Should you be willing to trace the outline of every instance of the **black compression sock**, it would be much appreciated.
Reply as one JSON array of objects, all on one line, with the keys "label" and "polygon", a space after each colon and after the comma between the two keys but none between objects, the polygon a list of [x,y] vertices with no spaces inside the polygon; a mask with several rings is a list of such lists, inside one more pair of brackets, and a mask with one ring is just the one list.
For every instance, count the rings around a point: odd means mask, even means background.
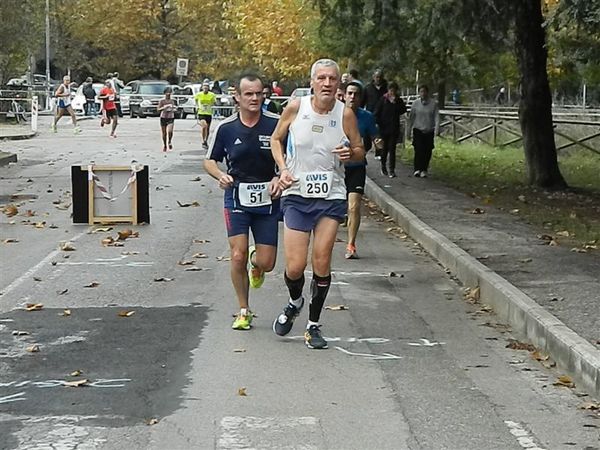
[{"label": "black compression sock", "polygon": [[321,311],[328,293],[331,281],[331,274],[325,277],[321,277],[313,274],[313,278],[311,282],[311,299],[309,307],[309,320],[313,322],[319,322]]},{"label": "black compression sock", "polygon": [[289,291],[291,300],[295,300],[299,299],[302,295],[302,291],[304,286],[305,280],[304,273],[298,280],[293,280],[288,277],[286,272],[284,275],[284,279]]}]

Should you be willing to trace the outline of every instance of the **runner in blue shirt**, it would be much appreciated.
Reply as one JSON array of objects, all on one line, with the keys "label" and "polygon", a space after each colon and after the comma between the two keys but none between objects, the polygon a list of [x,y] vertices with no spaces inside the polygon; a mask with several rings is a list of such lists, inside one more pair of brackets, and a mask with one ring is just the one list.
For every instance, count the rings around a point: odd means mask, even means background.
[{"label": "runner in blue shirt", "polygon": [[[278,233],[280,187],[271,150],[270,140],[279,118],[276,114],[261,111],[263,100],[263,84],[260,78],[251,74],[242,75],[236,87],[235,96],[240,111],[221,122],[212,135],[203,168],[218,181],[220,188],[224,189],[224,213],[231,254],[231,277],[241,311],[236,316],[232,328],[239,330],[250,330],[253,316],[248,303],[249,287],[258,288],[263,284],[265,273],[272,271],[276,260]],[[255,245],[249,247],[249,230],[252,230]],[[227,168],[225,172],[220,169],[218,162],[225,161]]]},{"label": "runner in blue shirt", "polygon": [[[365,157],[361,162],[347,162],[345,165],[345,180],[348,196],[348,238],[345,259],[358,259],[356,248],[356,237],[360,224],[361,212],[360,214],[361,201],[364,190],[366,178],[366,168],[367,162]],[[381,141],[375,119],[372,113],[360,107],[362,100],[363,87],[359,82],[353,81],[346,85],[344,98],[346,106],[352,109],[356,114],[360,136],[363,138],[365,149],[369,149],[371,146],[369,141],[374,141],[376,146],[380,145]]]}]

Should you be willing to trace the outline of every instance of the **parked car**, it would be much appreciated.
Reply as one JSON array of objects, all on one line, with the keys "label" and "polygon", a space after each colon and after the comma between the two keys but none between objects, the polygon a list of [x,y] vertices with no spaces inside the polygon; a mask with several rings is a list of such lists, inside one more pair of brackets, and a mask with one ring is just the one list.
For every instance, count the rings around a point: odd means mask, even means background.
[{"label": "parked car", "polygon": [[[86,103],[86,99],[83,93],[83,85],[80,85],[77,89],[71,101],[71,105],[76,114],[84,114],[85,110],[84,106]],[[101,101],[97,97],[104,84],[100,83],[93,83],[92,85],[94,90],[96,94],[95,99],[96,107],[96,111],[100,111],[101,105]]]},{"label": "parked car", "polygon": [[129,107],[131,92],[132,94],[132,87],[130,86],[125,86],[125,87],[121,89],[119,95],[119,99],[121,107],[121,110],[123,114],[129,114],[130,110],[130,105]]},{"label": "parked car", "polygon": [[139,117],[144,118],[147,116],[159,116],[157,109],[159,101],[163,96],[165,88],[170,86],[169,81],[160,80],[158,81],[136,80],[128,83],[125,87],[131,87],[131,94],[129,97],[129,114],[131,118]]},{"label": "parked car", "polygon": [[311,88],[297,88],[293,90],[290,96],[290,99],[294,99],[294,98],[306,96],[311,95]]}]

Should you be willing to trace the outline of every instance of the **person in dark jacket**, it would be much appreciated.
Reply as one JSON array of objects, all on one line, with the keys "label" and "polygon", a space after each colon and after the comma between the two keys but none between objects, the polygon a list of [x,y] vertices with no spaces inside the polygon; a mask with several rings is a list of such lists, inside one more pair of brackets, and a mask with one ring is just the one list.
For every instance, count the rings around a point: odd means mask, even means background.
[{"label": "person in dark jacket", "polygon": [[86,116],[97,116],[96,103],[95,101],[96,93],[93,87],[93,79],[89,76],[83,86],[82,92],[86,100],[85,106],[84,107]]},{"label": "person in dark jacket", "polygon": [[[375,118],[380,131],[380,135],[383,141],[383,147],[381,155],[381,174],[392,178],[396,177],[395,171],[396,159],[396,146],[400,133],[400,118],[406,111],[406,106],[404,102],[398,95],[398,84],[392,81],[389,85],[387,93],[384,94],[378,102],[375,108]],[[389,159],[389,172],[387,163]]]},{"label": "person in dark jacket", "polygon": [[372,78],[372,82],[366,85],[363,95],[363,104],[366,109],[371,112],[374,113],[376,105],[382,96],[386,93],[388,89],[387,82],[384,77],[382,71],[378,69],[373,74]]}]

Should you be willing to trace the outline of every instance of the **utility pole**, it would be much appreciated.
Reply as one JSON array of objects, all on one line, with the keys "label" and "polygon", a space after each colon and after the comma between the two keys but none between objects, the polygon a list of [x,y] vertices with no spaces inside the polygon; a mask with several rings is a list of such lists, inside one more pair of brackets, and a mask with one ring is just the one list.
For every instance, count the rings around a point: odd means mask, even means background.
[{"label": "utility pole", "polygon": [[49,8],[49,0],[46,0],[45,28],[46,40],[46,44],[45,48],[46,52],[46,82],[47,90],[46,105],[46,109],[49,109],[50,105],[50,97],[51,93],[50,80],[50,31]]}]

